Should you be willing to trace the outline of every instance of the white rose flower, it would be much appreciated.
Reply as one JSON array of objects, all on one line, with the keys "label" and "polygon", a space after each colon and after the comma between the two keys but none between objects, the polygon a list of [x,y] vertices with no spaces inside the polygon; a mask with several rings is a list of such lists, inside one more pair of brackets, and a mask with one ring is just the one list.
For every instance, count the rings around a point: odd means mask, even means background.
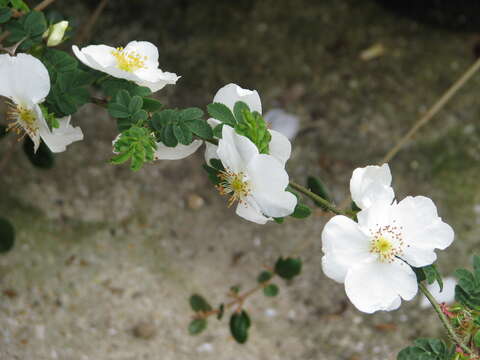
[{"label": "white rose flower", "polygon": [[9,98],[7,118],[11,122],[8,126],[9,130],[15,131],[19,134],[23,131],[30,137],[34,144],[34,151],[37,152],[41,138],[53,153],[65,151],[66,146],[75,141],[83,139],[83,134],[80,128],[73,128],[69,123],[70,117],[59,119],[60,128],[50,130],[39,105],[43,101],[50,91],[50,79],[46,67],[36,58],[27,54],[20,54],[13,56],[4,53],[0,58],[0,95]]},{"label": "white rose flower", "polygon": [[158,55],[158,50],[156,46],[149,42],[143,41],[132,41],[124,48],[115,48],[105,45],[91,45],[80,49],[75,45],[71,47],[76,57],[84,64],[94,69],[108,74],[114,77],[124,79],[135,82],[137,85],[148,87],[152,92],[156,92],[168,84],[175,84],[180,77],[173,73],[163,71],[159,69]]},{"label": "white rose flower", "polygon": [[[326,225],[322,234],[322,249],[324,253],[322,260],[323,270],[327,276],[345,285],[347,295],[352,303],[361,311],[371,313],[380,310],[390,311],[399,308],[402,299],[411,300],[418,291],[416,276],[410,266],[421,267],[432,264],[436,259],[435,249],[444,249],[450,245],[454,238],[453,229],[438,216],[436,207],[430,199],[422,196],[413,197],[409,196],[398,203],[391,203],[389,198],[375,202],[367,209],[360,211],[357,215],[358,223],[342,215],[333,217]],[[384,172],[379,177],[384,180]]]},{"label": "white rose flower", "polygon": [[381,166],[370,166],[354,169],[350,182],[350,190],[352,199],[360,209],[366,209],[372,205],[375,201],[382,201],[386,203],[391,203],[394,198],[394,192],[391,187],[392,177],[388,163]]},{"label": "white rose flower", "polygon": [[[225,105],[232,111],[236,102],[241,101],[247,104],[252,112],[255,111],[262,113],[262,107],[260,98],[258,92],[254,90],[243,89],[238,85],[231,83],[218,90],[213,100],[214,103],[221,103]],[[269,130],[271,137],[269,145],[269,154],[281,162],[284,167],[291,154],[291,144],[287,137],[275,130]],[[207,142],[206,144],[205,161],[209,164],[211,158],[216,158],[217,146]],[[213,128],[220,123],[218,120],[211,118],[207,121]]]},{"label": "white rose flower", "polygon": [[246,137],[237,134],[232,127],[225,125],[222,130],[222,137],[219,141],[217,155],[226,170],[218,174],[222,182],[216,187],[222,195],[229,195],[229,207],[238,201],[236,212],[239,216],[256,223],[264,224],[273,217],[282,217],[290,215],[294,210],[298,200],[293,194],[285,190],[289,183],[289,177],[282,164],[272,156],[259,153],[255,144]]}]

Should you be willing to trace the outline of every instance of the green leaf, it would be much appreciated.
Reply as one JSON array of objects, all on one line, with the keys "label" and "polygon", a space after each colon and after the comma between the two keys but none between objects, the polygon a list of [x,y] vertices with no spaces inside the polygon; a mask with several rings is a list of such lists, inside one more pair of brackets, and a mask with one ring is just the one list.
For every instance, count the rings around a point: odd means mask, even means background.
[{"label": "green leaf", "polygon": [[290,215],[295,218],[302,219],[307,217],[311,215],[312,211],[311,210],[306,204],[299,203],[298,202],[294,210],[294,212]]},{"label": "green leaf", "polygon": [[473,310],[480,311],[480,260],[478,256],[474,256],[473,259],[474,267],[474,271],[473,273],[465,269],[459,269],[455,271],[455,275],[459,280],[457,285],[455,288],[455,299],[464,305]]},{"label": "green leaf", "polygon": [[156,140],[149,129],[133,125],[131,127],[121,133],[120,137],[114,143],[114,151],[119,154],[110,161],[114,163],[124,162],[127,155],[131,160],[130,168],[134,171],[138,171],[146,162],[153,161],[156,148]]},{"label": "green leaf", "polygon": [[47,147],[43,141],[41,141],[40,145],[36,153],[34,151],[34,145],[30,138],[26,137],[23,145],[23,149],[28,158],[32,164],[36,167],[43,169],[51,169],[54,165],[54,158],[52,153],[48,147]]},{"label": "green leaf", "polygon": [[202,331],[206,329],[207,325],[207,320],[202,318],[203,319],[195,319],[190,322],[188,329],[190,335],[196,335],[201,333]]},{"label": "green leaf", "polygon": [[75,113],[79,107],[90,101],[90,94],[86,87],[86,86],[91,84],[94,79],[90,73],[77,69],[72,71],[57,73],[56,81],[53,85],[49,94],[46,99],[46,104],[49,110],[55,113],[58,118]]},{"label": "green leaf", "polygon": [[107,109],[110,115],[115,118],[121,119],[130,117],[130,113],[128,110],[128,108],[121,104],[113,102],[111,102],[107,104]]},{"label": "green leaf", "polygon": [[414,341],[414,345],[403,349],[397,356],[397,360],[451,360],[455,352],[455,348],[453,345],[449,350],[442,340],[436,339],[421,338]]},{"label": "green leaf", "polygon": [[269,281],[273,276],[273,274],[271,272],[267,271],[263,271],[258,275],[257,280],[258,283],[263,283]]},{"label": "green leaf", "polygon": [[141,96],[135,95],[130,99],[128,107],[130,114],[133,114],[142,109],[143,104],[143,100]]},{"label": "green leaf", "polygon": [[277,285],[275,284],[269,284],[263,288],[263,292],[265,296],[270,297],[274,297],[278,295],[279,289]]},{"label": "green leaf", "polygon": [[235,313],[231,315],[230,322],[230,329],[231,333],[234,338],[238,343],[243,344],[247,341],[248,337],[248,330],[251,324],[250,318],[245,310],[242,310],[241,313]]},{"label": "green leaf", "polygon": [[22,0],[10,0],[10,2],[15,9],[21,11],[26,12],[30,11],[30,10],[27,4]]},{"label": "green leaf", "polygon": [[178,145],[178,141],[174,133],[173,125],[171,123],[167,123],[163,128],[162,135],[162,141],[166,146],[170,147],[174,147]]},{"label": "green leaf", "polygon": [[361,211],[361,210],[353,200],[351,203],[351,210],[356,213],[360,211]]},{"label": "green leaf", "polygon": [[199,137],[203,139],[212,139],[213,137],[213,131],[209,124],[205,121],[201,119],[196,120],[188,121],[184,123],[188,128],[189,130]]},{"label": "green leaf", "polygon": [[201,109],[193,107],[191,108],[187,108],[180,111],[180,117],[181,121],[187,121],[199,119],[203,117],[204,113]]},{"label": "green leaf", "polygon": [[[108,96],[112,98],[116,98],[117,93],[122,90],[126,91],[128,93],[133,96],[137,95],[143,97],[150,95],[151,93],[150,89],[146,87],[139,86],[132,82],[123,79],[119,79],[110,77],[100,82],[101,87],[106,96]],[[145,109],[146,111],[150,110]],[[128,106],[128,102],[126,105]]]},{"label": "green leaf", "polygon": [[221,181],[221,180],[218,176],[219,172],[218,170],[206,164],[203,164],[202,166],[203,168],[207,173],[209,179],[214,185],[218,185]]},{"label": "green leaf", "polygon": [[302,262],[300,258],[284,258],[280,257],[277,261],[274,268],[275,273],[284,279],[289,280],[300,274],[302,267]]},{"label": "green leaf", "polygon": [[6,28],[10,33],[7,39],[8,43],[12,45],[22,41],[18,48],[19,50],[24,51],[28,50],[33,46],[41,43],[43,34],[47,29],[47,23],[42,12],[32,11],[27,14],[19,18],[18,20],[9,22]]},{"label": "green leaf", "polygon": [[49,73],[51,82],[54,83],[57,81],[57,75],[60,73],[65,73],[74,71],[78,68],[78,63],[76,59],[68,54],[66,52],[50,48],[46,48],[43,54],[41,59],[45,66],[46,66]]},{"label": "green leaf", "polygon": [[221,139],[222,137],[222,132],[224,123],[218,125],[213,128],[213,136],[216,138]]},{"label": "green leaf", "polygon": [[144,110],[148,112],[154,112],[160,110],[163,106],[163,104],[159,101],[155,99],[146,97],[144,97],[143,100],[143,110]]},{"label": "green leaf", "polygon": [[173,125],[173,129],[174,135],[178,142],[184,145],[189,145],[193,140],[193,135],[192,133],[184,124],[180,123],[181,124],[177,124]]},{"label": "green leaf", "polygon": [[[324,185],[321,180],[315,177],[311,176],[310,175],[307,179],[307,187],[314,193],[324,199],[330,202],[330,198],[325,186]],[[323,204],[318,202],[314,201],[316,205],[320,207],[324,210],[328,210]]]},{"label": "green leaf", "polygon": [[216,119],[224,123],[233,127],[235,127],[236,123],[235,117],[234,116],[231,110],[225,105],[221,103],[212,103],[207,106],[207,110],[209,114],[212,118]]},{"label": "green leaf", "polygon": [[244,121],[244,113],[246,112],[250,112],[250,108],[249,107],[246,103],[241,101],[237,101],[234,105],[234,109],[233,112],[235,117],[237,121],[237,123],[240,123]]},{"label": "green leaf", "polygon": [[274,221],[278,224],[282,224],[284,222],[284,218],[282,217],[278,218],[273,218]]},{"label": "green leaf", "polygon": [[[128,109],[132,98],[129,93],[128,91],[123,89],[123,90],[118,91],[115,98],[116,103],[120,104],[127,108]],[[130,110],[127,111],[131,112],[130,111]]]},{"label": "green leaf", "polygon": [[432,284],[436,281],[438,282],[440,290],[441,292],[443,289],[443,280],[435,264],[434,264],[419,268],[412,267],[417,277],[417,281],[420,282],[424,280],[426,280],[428,284]]},{"label": "green leaf", "polygon": [[214,168],[220,171],[225,171],[225,169],[222,162],[218,159],[213,158],[211,159],[210,160],[210,165]]},{"label": "green leaf", "polygon": [[148,118],[148,115],[146,111],[142,109],[136,112],[131,116],[132,122],[138,125],[139,126],[143,124]]},{"label": "green leaf", "polygon": [[235,131],[239,134],[249,138],[257,147],[260,153],[267,154],[269,153],[269,145],[271,138],[271,134],[267,127],[267,125],[262,116],[257,112],[250,112],[247,105],[242,102],[237,102],[235,105],[236,112],[241,112],[241,122],[239,117],[237,117],[237,123],[235,126]]},{"label": "green leaf", "polygon": [[7,22],[10,20],[12,13],[10,8],[6,7],[2,7],[1,9],[0,7],[0,24],[2,24]]},{"label": "green leaf", "polygon": [[121,164],[125,162],[130,158],[131,154],[129,152],[125,152],[115,156],[110,160],[111,162],[112,163],[116,165]]},{"label": "green leaf", "polygon": [[205,300],[205,298],[200,295],[196,294],[194,294],[190,297],[189,302],[191,307],[193,311],[198,312],[202,311],[203,312],[207,312],[212,310],[212,308],[210,304]]},{"label": "green leaf", "polygon": [[0,218],[0,253],[4,253],[7,252],[13,248],[15,240],[15,230],[12,224],[8,220],[4,218]]}]

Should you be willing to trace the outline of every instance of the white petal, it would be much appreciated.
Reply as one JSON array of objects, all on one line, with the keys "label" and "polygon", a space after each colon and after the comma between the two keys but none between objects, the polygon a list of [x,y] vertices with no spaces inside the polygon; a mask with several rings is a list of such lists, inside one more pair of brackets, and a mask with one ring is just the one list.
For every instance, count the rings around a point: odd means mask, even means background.
[{"label": "white petal", "polygon": [[454,230],[438,216],[436,207],[430,198],[420,196],[414,197],[408,196],[397,204],[394,208],[394,216],[398,224],[403,227],[403,235],[405,243],[409,246],[405,248],[403,258],[411,265],[416,267],[427,266],[434,262],[436,259],[435,249],[444,249],[450,245],[454,239]]},{"label": "white petal", "polygon": [[187,145],[179,144],[174,147],[168,147],[162,143],[157,143],[157,149],[155,152],[155,160],[175,160],[182,159],[191,155],[202,145],[203,141],[199,140],[194,140],[191,144]]},{"label": "white petal", "polygon": [[372,205],[376,201],[392,202],[394,197],[394,192],[390,185],[392,179],[390,170],[388,164],[384,164],[381,166],[370,166],[355,169],[350,180],[350,190],[352,197],[352,199],[360,209],[366,209]]},{"label": "white petal", "polygon": [[[455,287],[457,284],[457,280],[452,277],[447,277],[443,279],[443,291],[440,291],[440,288],[437,282],[433,283],[434,284],[427,285],[427,288],[433,296],[438,303],[443,303],[450,304],[454,303],[455,299]],[[420,305],[423,308],[427,308],[431,306],[429,300],[423,295]]]},{"label": "white petal", "polygon": [[210,160],[214,159],[218,159],[217,150],[218,150],[218,146],[208,142],[205,142],[206,147],[204,156],[205,162],[208,164],[206,165],[210,165]]},{"label": "white petal", "polygon": [[231,126],[224,125],[222,129],[222,139],[220,139],[217,151],[217,155],[225,167],[236,173],[245,171],[247,165],[254,156],[258,155],[258,148],[249,139],[244,136],[237,134]]},{"label": "white petal", "polygon": [[65,151],[67,146],[76,141],[83,140],[83,133],[80,127],[74,127],[70,125],[70,116],[59,119],[59,128],[53,128],[51,132],[49,131],[43,131],[41,134],[42,139],[52,152],[56,153]]},{"label": "white petal", "polygon": [[299,130],[299,119],[295,116],[286,112],[282,109],[272,109],[267,112],[264,116],[265,121],[271,125],[271,129],[277,131],[285,136],[290,140],[291,140],[295,137]]},{"label": "white petal", "polygon": [[286,162],[290,158],[291,152],[291,144],[289,140],[282,134],[274,130],[270,130],[271,138],[269,145],[269,154],[276,158],[281,162],[284,167]]},{"label": "white petal", "polygon": [[138,85],[148,87],[153,93],[161,89],[165,86],[171,84],[176,84],[176,83],[180,77],[173,73],[168,72],[164,72],[159,69],[140,69],[134,72],[136,78],[132,80]]},{"label": "white petal", "polygon": [[371,313],[381,310],[388,311],[397,307],[400,296],[405,300],[409,300],[413,298],[417,292],[418,288],[416,276],[411,267],[399,260],[389,263],[383,263],[379,262],[363,263],[348,270],[345,280],[345,287],[347,295],[352,303],[362,312]]},{"label": "white petal", "polygon": [[147,58],[145,61],[149,63],[153,63],[157,68],[158,64],[158,60],[159,56],[158,49],[155,45],[149,42],[145,41],[131,41],[125,46],[124,51],[129,53],[131,52],[135,52],[143,57],[146,56]]},{"label": "white petal", "polygon": [[6,54],[0,55],[0,96],[4,96],[9,98],[19,105],[28,106],[42,102],[46,97],[50,90],[50,78],[47,69],[39,59],[27,54],[21,53],[16,56],[11,56]]},{"label": "white petal", "polygon": [[262,107],[260,98],[258,93],[256,90],[252,90],[244,89],[237,85],[232,83],[231,83],[218,90],[213,100],[213,102],[223,103],[232,110],[236,102],[241,101],[247,104],[252,112],[255,111],[262,113]]},{"label": "white petal", "polygon": [[327,276],[339,282],[344,282],[348,269],[356,264],[367,261],[373,257],[369,251],[370,239],[360,228],[357,223],[343,215],[337,215],[328,221],[323,230],[322,235],[322,250],[325,255],[322,259],[323,270]]},{"label": "white petal", "polygon": [[272,156],[264,154],[260,154],[253,157],[248,164],[246,172],[251,184],[252,195],[262,210],[263,214],[273,217],[283,217],[292,214],[297,203],[297,198],[291,193],[285,190],[288,185],[289,181],[288,175],[281,163]]},{"label": "white petal", "polygon": [[118,64],[116,60],[112,53],[112,52],[116,50],[115,48],[105,45],[90,45],[81,49],[80,51],[76,45],[72,45],[72,49],[75,55],[81,62],[90,67],[97,70],[105,72],[105,69],[109,67],[114,67]]},{"label": "white petal", "polygon": [[395,204],[391,204],[387,202],[383,202],[379,201],[374,203],[368,208],[357,213],[358,225],[368,233],[372,230],[376,230],[384,226],[391,225],[395,219],[394,214],[394,208]]},{"label": "white petal", "polygon": [[236,210],[237,215],[247,220],[260,224],[264,224],[268,221],[273,219],[263,215],[258,206],[252,198],[244,200],[246,201],[238,204]]}]

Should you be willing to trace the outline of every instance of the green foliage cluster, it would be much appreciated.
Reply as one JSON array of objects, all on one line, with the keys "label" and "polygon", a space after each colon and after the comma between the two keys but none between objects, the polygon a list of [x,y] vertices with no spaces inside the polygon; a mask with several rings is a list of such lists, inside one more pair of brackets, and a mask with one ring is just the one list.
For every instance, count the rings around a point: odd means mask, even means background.
[{"label": "green foliage cluster", "polygon": [[248,138],[257,146],[259,153],[268,154],[269,152],[269,144],[272,136],[268,130],[267,125],[261,114],[255,111],[251,112],[247,104],[240,101],[235,103],[233,112],[225,105],[221,103],[213,103],[208,105],[207,108],[209,115],[220,122],[213,130],[213,135],[217,138],[222,138],[222,129],[224,125],[231,126],[239,134]]},{"label": "green foliage cluster", "polygon": [[458,279],[458,284],[455,289],[455,300],[462,304],[468,308],[476,311],[480,311],[480,256],[473,256],[473,273],[465,269],[459,269],[454,273]]},{"label": "green foliage cluster", "polygon": [[414,345],[401,350],[397,357],[397,360],[451,360],[455,353],[455,346],[447,347],[446,345],[442,340],[436,339],[424,338],[420,338],[414,341]]},{"label": "green foliage cluster", "polygon": [[[190,335],[197,335],[207,328],[207,317],[211,314],[216,314],[218,321],[222,319],[226,308],[235,305],[237,306],[235,311],[231,314],[229,324],[230,332],[232,336],[238,343],[243,344],[248,340],[248,331],[251,325],[251,320],[249,314],[242,306],[245,299],[239,293],[241,288],[237,285],[230,288],[230,292],[234,299],[242,299],[238,304],[232,303],[226,305],[222,302],[215,310],[204,297],[198,294],[192,294],[189,300],[191,309],[195,312],[194,317],[187,328]],[[263,290],[263,294],[267,297],[274,297],[278,295],[279,291],[278,285],[272,283],[272,279],[277,276],[286,280],[291,280],[301,273],[302,265],[300,258],[280,257],[277,260],[272,271],[268,270],[261,271],[257,277],[258,288]],[[254,292],[248,292],[245,294],[250,294]]]}]

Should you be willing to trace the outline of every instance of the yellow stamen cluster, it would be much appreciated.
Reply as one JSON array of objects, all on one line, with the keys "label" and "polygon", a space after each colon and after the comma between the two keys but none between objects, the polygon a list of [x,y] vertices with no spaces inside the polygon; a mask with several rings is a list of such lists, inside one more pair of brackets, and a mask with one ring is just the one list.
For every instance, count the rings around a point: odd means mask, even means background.
[{"label": "yellow stamen cluster", "polygon": [[218,175],[221,181],[216,187],[221,195],[230,195],[228,202],[228,208],[232,205],[237,201],[241,203],[244,202],[244,198],[248,196],[251,192],[250,185],[243,172],[238,173],[234,173],[228,169],[224,171],[221,171]]},{"label": "yellow stamen cluster", "polygon": [[402,255],[403,253],[404,242],[401,230],[402,230],[402,227],[398,227],[394,225],[388,225],[380,227],[377,224],[377,228],[375,231],[371,231],[372,239],[370,245],[370,252],[378,254],[378,257],[381,262],[393,262],[396,257]]},{"label": "yellow stamen cluster", "polygon": [[117,67],[123,71],[132,72],[145,67],[145,61],[148,59],[147,56],[142,56],[134,51],[130,52],[126,52],[123,47],[118,47],[117,49],[112,51],[112,55],[114,56],[117,61]]},{"label": "yellow stamen cluster", "polygon": [[26,131],[19,140],[24,137],[27,133],[30,135],[35,135],[39,129],[38,126],[36,116],[34,111],[24,106],[12,103],[8,103],[7,118],[8,120],[13,121],[7,126],[7,131],[11,130],[20,135],[22,131]]}]

